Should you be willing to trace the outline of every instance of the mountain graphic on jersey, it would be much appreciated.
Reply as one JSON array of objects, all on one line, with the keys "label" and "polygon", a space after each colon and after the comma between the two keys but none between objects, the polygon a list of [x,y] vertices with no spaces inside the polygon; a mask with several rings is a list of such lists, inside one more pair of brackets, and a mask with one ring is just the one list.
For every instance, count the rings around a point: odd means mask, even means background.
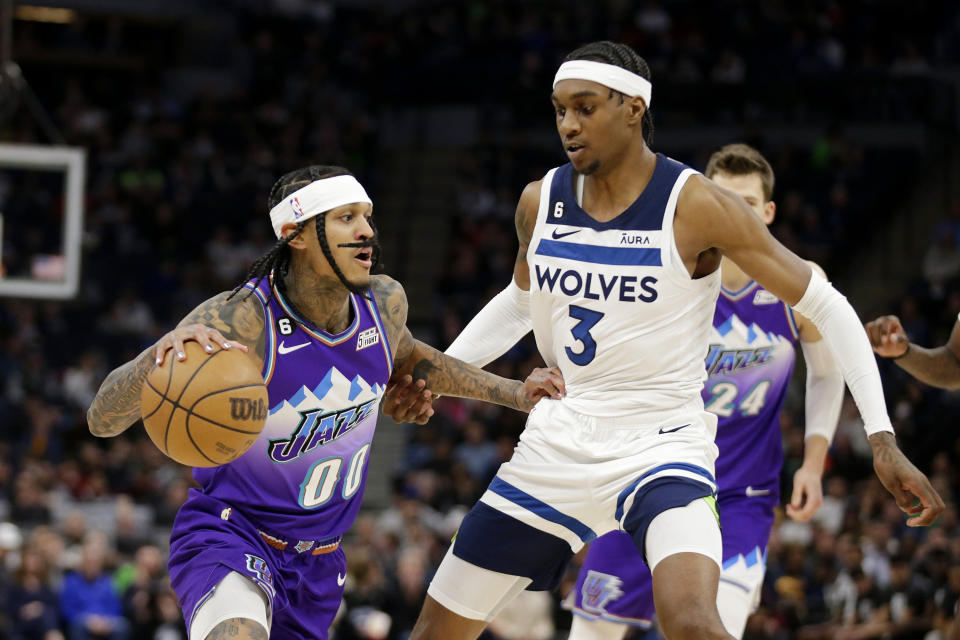
[{"label": "mountain graphic on jersey", "polygon": [[746,324],[734,313],[725,322],[713,328],[706,360],[707,375],[726,375],[765,365],[771,362],[778,348],[793,348],[792,342],[786,337],[766,331],[755,323]]},{"label": "mountain graphic on jersey", "polygon": [[359,375],[350,380],[334,367],[331,367],[319,383],[312,390],[304,386],[289,399],[285,399],[271,408],[269,412],[270,416],[289,419],[300,410],[306,408],[312,409],[325,407],[334,408],[345,407],[349,405],[361,403],[378,397],[385,388],[375,383],[371,386]]},{"label": "mountain graphic on jersey", "polygon": [[291,398],[283,400],[271,409],[265,430],[270,438],[268,453],[273,462],[288,462],[342,437],[351,432],[376,410],[383,388],[379,384],[369,385],[359,374],[350,380],[332,366],[319,383],[312,390],[303,385]]},{"label": "mountain graphic on jersey", "polygon": [[728,490],[741,495],[748,485],[768,492],[771,500],[777,500],[776,491],[782,457],[779,423],[779,413],[792,373],[795,360],[796,329],[790,310],[782,302],[755,304],[754,285],[745,289],[745,294],[731,297],[726,291],[719,296],[705,362],[708,378],[702,390],[705,409],[718,416],[716,443],[720,453],[716,463],[717,478],[721,494]]}]

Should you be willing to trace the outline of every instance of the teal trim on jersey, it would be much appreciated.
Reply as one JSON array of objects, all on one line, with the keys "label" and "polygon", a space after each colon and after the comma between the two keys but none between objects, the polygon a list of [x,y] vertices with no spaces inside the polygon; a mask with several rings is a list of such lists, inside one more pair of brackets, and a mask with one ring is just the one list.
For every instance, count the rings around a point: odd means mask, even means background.
[{"label": "teal trim on jersey", "polygon": [[725,297],[732,301],[738,301],[742,299],[755,288],[760,285],[756,281],[752,281],[739,290],[734,292],[727,289],[721,284],[720,291]]},{"label": "teal trim on jersey", "polygon": [[575,534],[585,543],[597,538],[597,534],[589,527],[575,518],[565,514],[496,476],[489,486],[489,490],[514,503],[534,513],[544,519],[565,527]]},{"label": "teal trim on jersey", "polygon": [[388,371],[393,371],[393,355],[391,346],[388,344],[387,335],[383,328],[378,305],[370,299],[366,299],[366,303],[371,311],[371,315],[379,332],[381,337],[380,341],[386,357]]},{"label": "teal trim on jersey", "polygon": [[782,303],[788,323],[788,325],[792,333],[795,340],[800,338],[799,330],[794,313],[793,309],[786,304],[787,303]]},{"label": "teal trim on jersey", "polygon": [[272,284],[274,296],[287,314],[310,336],[322,342],[328,346],[336,346],[346,341],[356,332],[359,325],[360,315],[355,294],[349,294],[354,316],[351,325],[344,331],[335,335],[330,334],[316,327],[311,323],[300,316],[295,312],[292,306],[288,303],[274,284]]},{"label": "teal trim on jersey", "polygon": [[265,330],[266,336],[265,359],[262,373],[262,377],[265,385],[269,384],[275,369],[276,359],[275,347],[277,342],[276,339],[276,329],[273,314],[269,304],[262,291],[248,282],[245,287],[250,288],[261,302],[265,313]]}]

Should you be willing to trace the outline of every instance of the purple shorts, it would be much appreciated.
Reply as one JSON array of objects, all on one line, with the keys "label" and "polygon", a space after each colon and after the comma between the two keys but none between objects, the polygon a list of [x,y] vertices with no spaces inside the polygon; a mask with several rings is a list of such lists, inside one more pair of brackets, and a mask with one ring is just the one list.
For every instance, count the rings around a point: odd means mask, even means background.
[{"label": "purple shorts", "polygon": [[[654,615],[652,576],[630,536],[623,532],[611,532],[592,542],[574,588],[566,597],[563,605],[578,615],[592,619],[602,619],[649,629]],[[768,495],[747,497],[743,490],[720,493],[718,499],[722,538],[724,567],[743,556],[748,563],[763,561],[774,520],[774,508],[779,502],[778,492],[773,488]]]},{"label": "purple shorts", "polygon": [[325,640],[341,601],[346,573],[346,560],[341,548],[323,555],[312,555],[309,550],[299,554],[293,547],[282,551],[268,545],[253,524],[229,505],[192,489],[190,496],[178,513],[172,530],[168,566],[172,586],[177,595],[188,630],[195,611],[211,594],[213,588],[232,570],[256,581],[271,603],[272,619],[271,640]]}]

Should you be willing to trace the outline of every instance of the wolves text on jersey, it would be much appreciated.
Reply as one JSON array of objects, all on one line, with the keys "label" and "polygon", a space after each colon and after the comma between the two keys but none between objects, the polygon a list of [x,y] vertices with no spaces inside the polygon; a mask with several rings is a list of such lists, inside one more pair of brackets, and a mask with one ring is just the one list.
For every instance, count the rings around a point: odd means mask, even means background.
[{"label": "wolves text on jersey", "polygon": [[633,276],[617,275],[607,276],[601,273],[583,272],[576,270],[535,266],[537,284],[540,289],[552,292],[556,289],[568,296],[582,295],[585,299],[604,300],[615,298],[625,302],[654,302],[659,295],[654,287],[658,280],[655,276],[647,276],[640,278]]},{"label": "wolves text on jersey", "polygon": [[273,461],[282,463],[291,461],[319,446],[337,439],[348,433],[373,412],[379,401],[378,397],[353,407],[332,412],[325,413],[323,408],[300,411],[301,420],[288,439],[269,440],[269,455]]}]

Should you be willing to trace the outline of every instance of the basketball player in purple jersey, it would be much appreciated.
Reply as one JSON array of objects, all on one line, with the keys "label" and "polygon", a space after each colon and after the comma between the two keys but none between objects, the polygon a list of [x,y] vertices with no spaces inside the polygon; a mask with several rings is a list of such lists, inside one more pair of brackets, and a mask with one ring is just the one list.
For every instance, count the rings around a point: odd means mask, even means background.
[{"label": "basketball player in purple jersey", "polygon": [[360,506],[380,400],[391,374],[411,372],[439,392],[485,400],[527,412],[544,390],[536,381],[557,376],[540,369],[526,383],[503,379],[456,360],[414,340],[406,326],[407,302],[401,285],[388,277],[369,275],[380,251],[371,218],[372,204],[359,182],[343,168],[311,166],[286,174],[274,185],[269,197],[270,217],[279,242],[252,266],[247,282],[200,305],[154,346],[107,376],[88,412],[89,427],[96,436],[115,436],[140,418],[139,394],[147,373],[172,349],[184,360],[183,341],[196,340],[207,350],[241,348],[262,370],[269,397],[269,416],[258,441],[244,454],[227,465],[193,470],[201,489],[193,490],[178,514],[172,530],[169,569],[192,640],[234,639],[325,639],[340,604],[347,568],[339,540],[353,521]]},{"label": "basketball player in purple jersey", "polygon": [[[822,502],[821,477],[828,447],[836,427],[844,391],[843,377],[830,351],[813,324],[764,289],[727,258],[722,259],[721,287],[713,322],[714,329],[706,359],[707,379],[702,394],[705,408],[718,416],[716,473],[723,552],[717,603],[721,618],[730,635],[742,637],[748,617],[758,603],[765,571],[766,549],[779,499],[779,479],[782,455],[779,415],[795,365],[795,346],[799,339],[807,365],[806,440],[803,465],[794,475],[794,491],[786,512],[796,520],[810,520]],[[615,531],[592,542],[576,585],[563,604],[575,612],[570,640],[621,640],[630,626],[649,628],[654,612],[651,574],[629,536]],[[752,147],[733,143],[712,154],[704,174],[717,184],[741,196],[767,225],[772,223],[775,213],[773,171],[766,159]]]}]

